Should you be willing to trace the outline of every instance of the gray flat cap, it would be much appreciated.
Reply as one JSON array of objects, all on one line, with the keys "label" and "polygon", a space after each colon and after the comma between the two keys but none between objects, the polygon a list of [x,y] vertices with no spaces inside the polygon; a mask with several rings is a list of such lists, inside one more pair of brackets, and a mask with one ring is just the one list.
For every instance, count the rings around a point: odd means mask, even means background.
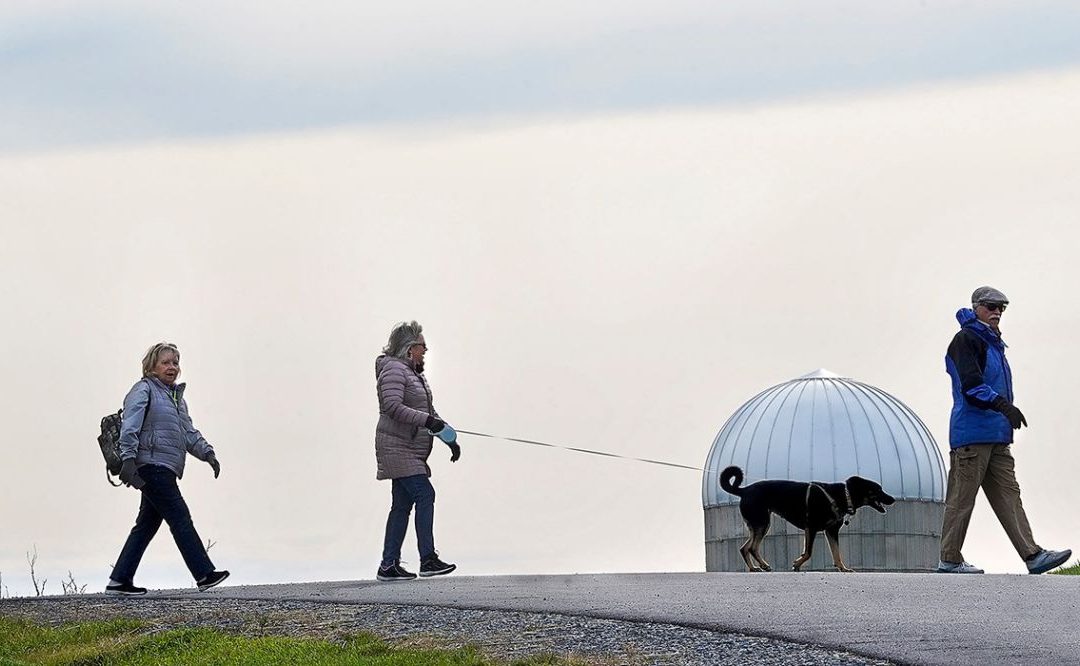
[{"label": "gray flat cap", "polygon": [[1009,300],[1002,291],[989,286],[981,286],[972,293],[971,301],[973,305],[983,302],[1008,304]]}]

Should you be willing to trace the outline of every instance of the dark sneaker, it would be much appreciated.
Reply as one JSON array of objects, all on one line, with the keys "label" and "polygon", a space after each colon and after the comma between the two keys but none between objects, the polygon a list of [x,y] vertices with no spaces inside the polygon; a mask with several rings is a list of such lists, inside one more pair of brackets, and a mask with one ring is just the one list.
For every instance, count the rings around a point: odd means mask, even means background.
[{"label": "dark sneaker", "polygon": [[456,565],[446,563],[440,560],[437,554],[433,554],[424,559],[421,564],[419,575],[422,577],[428,577],[448,574],[456,569]]},{"label": "dark sneaker", "polygon": [[109,595],[132,596],[144,595],[148,592],[146,588],[139,587],[127,583],[123,584],[110,584],[106,586],[105,593]]},{"label": "dark sneaker", "polygon": [[1044,549],[1027,560],[1026,563],[1030,574],[1041,574],[1065,564],[1072,555],[1072,551],[1068,549],[1061,551],[1049,551]]},{"label": "dark sneaker", "polygon": [[386,567],[380,566],[377,573],[377,578],[379,581],[390,582],[407,581],[416,579],[416,575],[404,569],[400,564],[396,562]]},{"label": "dark sneaker", "polygon": [[229,577],[230,572],[226,570],[222,571],[213,571],[202,579],[197,581],[198,591],[204,591],[214,587]]}]

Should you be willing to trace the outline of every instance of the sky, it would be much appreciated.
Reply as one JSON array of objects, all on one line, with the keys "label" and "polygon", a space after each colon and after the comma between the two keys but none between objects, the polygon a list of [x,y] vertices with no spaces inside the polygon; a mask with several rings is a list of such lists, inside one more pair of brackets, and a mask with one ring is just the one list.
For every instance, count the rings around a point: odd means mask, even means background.
[{"label": "sky", "polygon": [[[24,553],[36,547],[50,593],[68,576],[99,590],[135,517],[137,495],[107,486],[95,440],[99,418],[119,407],[147,347],[160,339],[178,343],[192,417],[222,459],[221,479],[192,459],[181,485],[213,559],[240,583],[372,578],[378,561],[390,484],[374,481],[375,357],[396,321],[418,319],[429,343],[428,373],[439,412],[458,428],[699,466],[727,417],[759,391],[821,367],[886,389],[921,415],[946,455],[950,392],[942,355],[972,288],[992,283],[1013,300],[1003,322],[1019,404],[1031,423],[1014,446],[1024,501],[1038,541],[1051,549],[1076,546],[1072,397],[1075,265],[1080,96],[1079,10],[1066,3],[769,3],[587,3],[425,5],[248,3],[163,5],[16,1],[0,7],[0,305],[0,416],[7,427],[0,454],[0,594],[32,594]],[[700,475],[689,471],[463,436],[459,463],[437,448],[432,459],[438,549],[465,574],[704,570]],[[1021,573],[1024,568],[982,497],[963,553],[990,572]],[[192,584],[166,532],[148,550],[136,583],[157,588]]]}]

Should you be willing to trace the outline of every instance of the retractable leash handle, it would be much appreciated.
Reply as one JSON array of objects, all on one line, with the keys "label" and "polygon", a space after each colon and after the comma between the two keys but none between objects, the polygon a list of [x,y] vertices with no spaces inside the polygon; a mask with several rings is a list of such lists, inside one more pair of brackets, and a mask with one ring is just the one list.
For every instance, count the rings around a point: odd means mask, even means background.
[{"label": "retractable leash handle", "polygon": [[457,442],[457,433],[454,428],[449,425],[444,423],[444,427],[437,432],[433,432],[429,429],[428,432],[448,444]]}]

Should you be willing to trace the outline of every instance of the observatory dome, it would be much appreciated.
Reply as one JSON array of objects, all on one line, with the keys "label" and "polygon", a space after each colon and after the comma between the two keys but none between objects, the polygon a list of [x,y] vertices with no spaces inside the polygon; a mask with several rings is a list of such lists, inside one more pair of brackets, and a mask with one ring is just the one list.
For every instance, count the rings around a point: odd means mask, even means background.
[{"label": "observatory dome", "polygon": [[788,479],[806,481],[839,482],[855,474],[878,482],[897,499],[944,502],[946,473],[943,459],[931,434],[916,414],[900,400],[876,387],[822,369],[764,390],[733,413],[716,436],[706,461],[702,492],[704,508],[738,503],[738,498],[720,490],[718,480],[720,472],[731,464],[743,468],[747,484],[764,479]]}]

